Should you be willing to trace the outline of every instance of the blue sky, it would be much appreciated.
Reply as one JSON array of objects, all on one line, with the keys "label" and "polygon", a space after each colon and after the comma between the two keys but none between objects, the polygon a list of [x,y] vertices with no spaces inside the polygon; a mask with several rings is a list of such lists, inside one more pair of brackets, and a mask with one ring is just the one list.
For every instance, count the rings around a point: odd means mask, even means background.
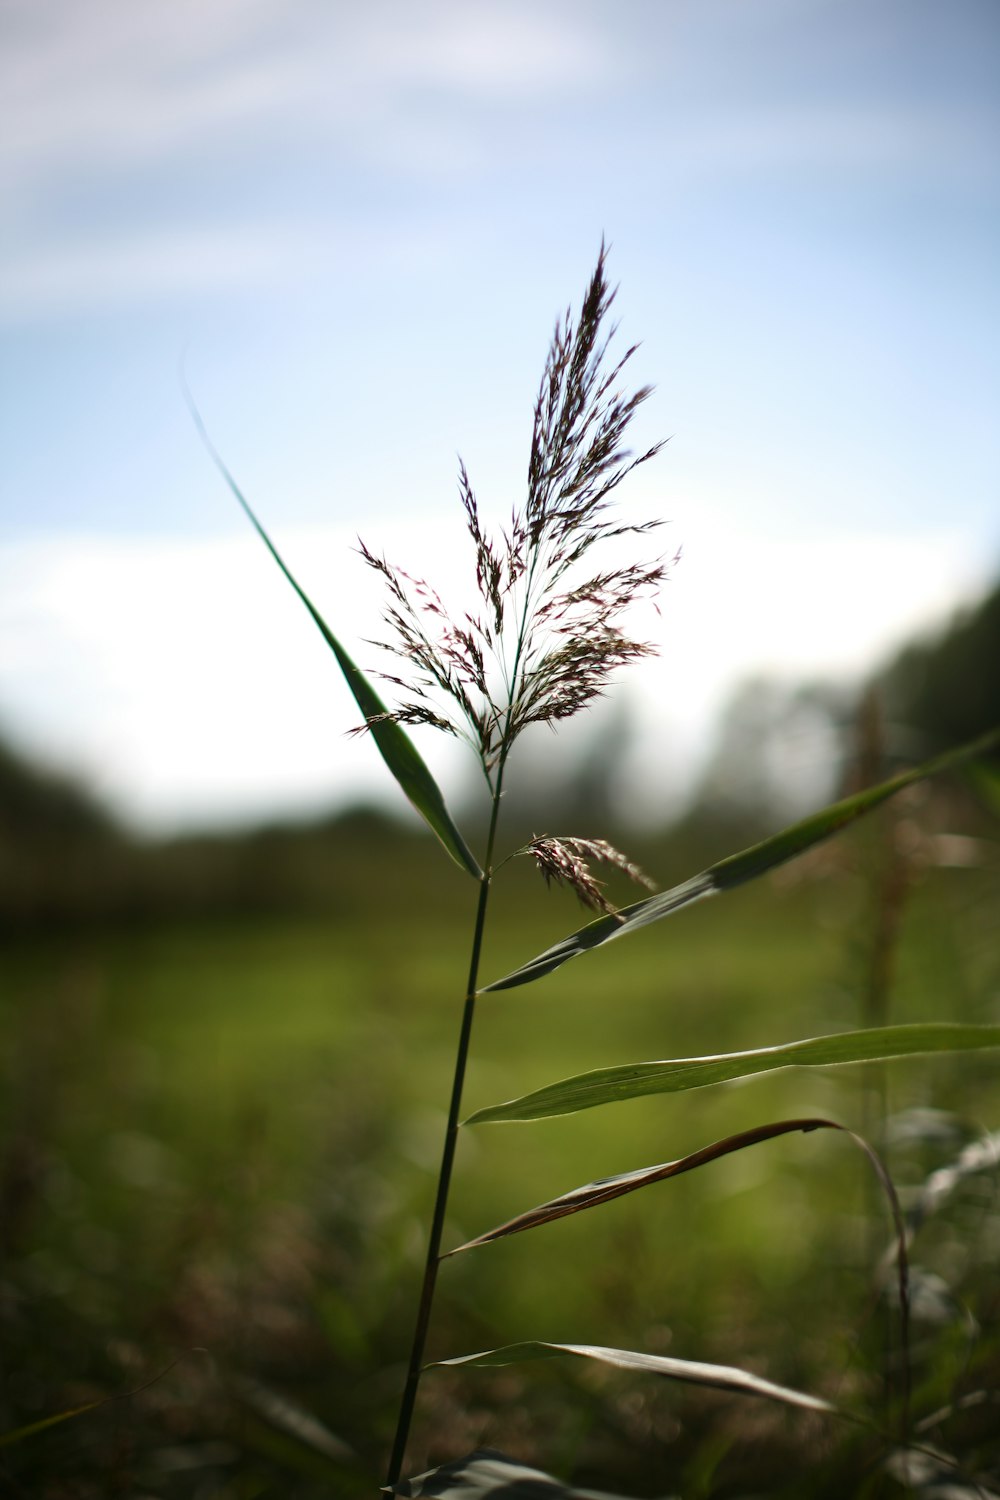
[{"label": "blue sky", "polygon": [[684,556],[662,604],[663,659],[632,686],[646,777],[682,784],[727,690],[747,670],[854,672],[992,580],[1000,563],[1000,292],[1000,14],[992,0],[533,0],[367,0],[187,0],[144,8],[125,0],[2,0],[3,74],[0,474],[0,723],[22,746],[84,773],[108,800],[149,827],[312,806],[382,786],[365,746],[342,739],[353,709],[199,448],[178,389],[180,356],[217,444],[336,629],[354,644],[373,624],[372,584],[349,549],[357,532],[395,557],[425,552],[447,581],[462,567],[453,475],[460,450],[487,511],[505,515],[523,483],[532,400],[555,313],[578,295],[606,234],[625,338],[642,340],[635,375],[656,385],[636,440],[672,439],[623,500],[664,515]]}]

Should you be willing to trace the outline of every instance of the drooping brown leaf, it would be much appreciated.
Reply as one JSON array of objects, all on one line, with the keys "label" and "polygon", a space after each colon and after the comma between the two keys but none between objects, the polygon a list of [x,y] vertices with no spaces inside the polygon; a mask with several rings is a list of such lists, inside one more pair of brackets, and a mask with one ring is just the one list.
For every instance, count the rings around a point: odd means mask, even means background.
[{"label": "drooping brown leaf", "polygon": [[812,1117],[782,1121],[745,1130],[729,1136],[680,1159],[595,1180],[527,1211],[448,1252],[452,1256],[608,1202],[642,1188],[683,1174],[759,1143],[792,1133],[806,1133],[821,1129],[842,1131],[846,1128],[826,1118]]}]

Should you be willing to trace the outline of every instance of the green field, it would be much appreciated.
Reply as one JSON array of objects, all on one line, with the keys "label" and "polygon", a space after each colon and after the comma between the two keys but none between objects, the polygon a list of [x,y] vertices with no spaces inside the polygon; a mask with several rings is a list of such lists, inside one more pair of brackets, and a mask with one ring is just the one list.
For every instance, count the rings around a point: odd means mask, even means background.
[{"label": "green field", "polygon": [[[381,1476],[413,1314],[463,988],[472,887],[418,843],[378,870],[360,861],[340,907],[325,917],[63,929],[8,939],[0,967],[5,1052],[1,1430],[10,1431],[107,1395],[144,1390],[0,1448],[2,1493],[37,1496],[234,1497],[372,1495]],[[872,1291],[891,1227],[865,1160],[844,1137],[791,1135],[600,1209],[445,1263],[431,1340],[434,1358],[531,1338],[614,1345],[737,1364],[882,1416],[879,1368],[890,1319]],[[595,1066],[772,1044],[864,1025],[872,893],[849,862],[733,892],[562,969],[537,985],[481,999],[464,1112]],[[583,1483],[645,1495],[902,1493],[878,1474],[858,1487],[878,1446],[825,1421],[756,1402],[577,1367],[575,1361],[425,1377],[410,1470],[490,1445]],[[791,1115],[822,1113],[875,1133],[883,1106],[898,1123],[887,1154],[902,1188],[953,1158],[966,1140],[1000,1127],[996,1053],[859,1068],[800,1071],[528,1125],[480,1126],[464,1134],[445,1243],[457,1243],[533,1204],[596,1177],[678,1157],[732,1131]],[[917,1415],[982,1387],[997,1370],[997,1179],[986,1172],[969,1181],[914,1243],[916,1265],[933,1277],[913,1329]],[[891,993],[891,1020],[998,1020],[997,873],[961,870],[924,877],[905,905]],[[483,971],[496,978],[580,923],[574,906],[517,876],[498,900]],[[981,1464],[993,1424],[974,1406],[958,1436]],[[338,1457],[330,1433],[354,1450]]]}]

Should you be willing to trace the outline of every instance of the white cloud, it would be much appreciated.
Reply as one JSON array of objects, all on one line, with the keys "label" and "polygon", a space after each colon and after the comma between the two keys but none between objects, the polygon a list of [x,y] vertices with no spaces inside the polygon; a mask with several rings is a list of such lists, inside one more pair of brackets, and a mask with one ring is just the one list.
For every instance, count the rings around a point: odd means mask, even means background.
[{"label": "white cloud", "polygon": [[135,6],[127,0],[99,0],[85,7],[67,7],[58,0],[19,0],[8,28],[8,42],[0,68],[6,120],[0,170],[9,190],[17,183],[34,192],[42,180],[85,171],[108,175],[121,168],[192,150],[210,153],[241,132],[291,132],[304,144],[320,124],[329,150],[345,147],[364,160],[369,132],[418,122],[428,98],[437,95],[468,103],[520,105],[532,98],[550,99],[563,89],[592,86],[609,70],[609,53],[578,12],[564,6],[547,13],[508,1],[471,6],[452,0],[414,7],[403,0],[373,0],[363,7],[287,5],[275,0],[181,0],[169,6]]},{"label": "white cloud", "polygon": [[287,277],[291,269],[320,264],[320,246],[306,234],[267,225],[232,225],[226,228],[196,228],[94,235],[65,244],[56,243],[8,257],[0,287],[0,316],[11,322],[34,318],[41,312],[49,316],[147,298],[259,285],[263,279]]},{"label": "white cloud", "polygon": [[206,5],[136,6],[117,0],[101,0],[85,7],[67,7],[56,0],[21,0],[16,19],[9,27],[0,80],[6,102],[8,124],[0,157],[6,178],[27,178],[145,159],[171,147],[205,137],[226,122],[245,120],[248,111],[260,114],[274,98],[283,65],[246,52],[247,39],[261,33],[273,7],[270,0],[249,4],[218,0]]},{"label": "white cloud", "polygon": [[[860,50],[855,64],[817,62],[818,98],[804,86],[802,61],[824,41],[828,6],[688,4],[658,8],[627,0],[613,11],[593,0],[554,0],[542,7],[523,0],[370,0],[365,6],[309,0],[178,0],[168,5],[138,5],[126,0],[6,0],[6,41],[0,60],[6,126],[0,140],[0,190],[5,207],[5,306],[18,316],[81,306],[219,287],[222,259],[229,256],[236,284],[288,283],[302,268],[303,243],[328,247],[331,234],[376,228],[387,241],[421,220],[451,225],[495,177],[510,196],[509,223],[576,186],[582,163],[594,161],[595,183],[616,163],[614,195],[655,173],[700,190],[739,175],[843,169],[856,182],[903,173],[924,186],[938,174],[995,181],[992,120],[982,95],[917,95],[905,82],[887,91],[866,81],[870,41],[863,7],[849,6],[844,28]],[[641,131],[619,137],[609,105],[634,94],[644,103]],[[406,191],[423,187],[427,198],[417,206]],[[453,189],[445,209],[434,194]]]},{"label": "white cloud", "polygon": [[562,5],[545,9],[505,0],[475,4],[388,7],[389,29],[368,29],[360,40],[359,53],[374,75],[406,87],[437,89],[474,101],[516,103],[538,98],[550,99],[566,88],[587,87],[608,76],[614,57],[605,37],[590,27],[585,11]]},{"label": "white cloud", "polygon": [[[400,800],[371,745],[344,736],[359,716],[328,651],[255,539],[248,536],[208,542],[60,539],[23,543],[0,550],[0,721],[37,753],[81,770],[113,804],[149,827],[263,815],[277,809],[302,811],[360,795]],[[858,536],[779,545],[704,526],[687,530],[686,553],[663,597],[661,656],[632,675],[641,741],[634,762],[653,804],[665,805],[688,783],[708,744],[716,713],[735,684],[754,671],[788,676],[861,673],[930,619],[942,617],[985,582],[964,539],[951,533],[920,537]],[[379,633],[379,588],[353,552],[353,534],[325,527],[284,538],[288,560],[364,667],[378,666],[378,654],[363,641]],[[385,529],[389,554],[431,577],[451,604],[468,568],[463,533],[410,521]],[[441,737],[423,736],[420,744],[449,788],[465,783],[467,762]]]},{"label": "white cloud", "polygon": [[[6,126],[0,141],[0,188],[4,202],[3,309],[14,320],[116,304],[124,299],[216,290],[221,285],[287,285],[340,241],[409,238],[413,220],[386,222],[336,181],[429,182],[470,178],[490,159],[499,138],[506,152],[520,136],[525,105],[608,83],[612,54],[580,11],[563,5],[544,11],[507,0],[470,6],[451,0],[413,6],[401,0],[375,0],[363,7],[257,0],[181,0],[170,6],[137,6],[125,0],[97,0],[83,8],[55,0],[12,0],[0,70]],[[303,173],[303,189],[289,200],[283,180]],[[326,194],[316,193],[317,173],[330,185]]]},{"label": "white cloud", "polygon": [[696,105],[665,121],[663,144],[671,159],[699,178],[707,172],[729,176],[755,171],[766,175],[791,171],[829,171],[849,173],[854,183],[867,179],[898,179],[900,173],[926,186],[944,171],[951,179],[996,180],[996,154],[989,148],[993,126],[987,118],[939,108],[909,108],[899,102],[875,103],[846,99],[834,104],[789,99],[727,115],[716,110],[706,114]]}]

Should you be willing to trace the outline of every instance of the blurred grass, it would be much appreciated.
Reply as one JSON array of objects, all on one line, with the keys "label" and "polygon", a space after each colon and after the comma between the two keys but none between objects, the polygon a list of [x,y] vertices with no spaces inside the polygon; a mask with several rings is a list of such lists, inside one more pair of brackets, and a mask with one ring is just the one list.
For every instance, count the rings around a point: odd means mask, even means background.
[{"label": "blurred grass", "polygon": [[[11,936],[0,958],[3,1083],[2,1432],[92,1398],[127,1390],[180,1361],[142,1394],[0,1451],[0,1476],[11,1494],[217,1496],[367,1494],[381,1464],[412,1315],[467,958],[468,883],[419,841],[402,840],[388,862],[355,852],[330,915],[72,927]],[[869,1298],[866,1164],[840,1141],[811,1137],[775,1142],[643,1194],[445,1264],[432,1357],[531,1338],[604,1343],[736,1363],[843,1399],[864,1385]],[[858,1025],[865,884],[847,865],[740,889],[521,990],[481,1000],[466,1097],[468,1111],[592,1066],[761,1045]],[[587,1482],[658,1495],[695,1473],[684,1493],[710,1493],[737,1451],[772,1483],[782,1453],[834,1438],[752,1404],[658,1389],[603,1372],[536,1370],[430,1375],[418,1416],[416,1468],[487,1442]],[[448,1244],[591,1178],[676,1157],[726,1133],[785,1115],[820,1111],[857,1126],[864,1115],[864,1070],[793,1073],[671,1099],[647,1099],[565,1120],[468,1130],[461,1144]],[[996,872],[936,871],[917,888],[904,915],[891,1019],[997,1020]],[[950,1135],[899,1158],[915,1181],[965,1134],[998,1127],[995,1057],[896,1063],[888,1072],[889,1109],[951,1111]],[[483,970],[489,980],[579,925],[575,906],[515,871],[499,890]],[[928,1231],[932,1269],[984,1303],[972,1313],[986,1329],[996,1306],[997,1207],[983,1190],[962,1201],[963,1227]],[[918,1371],[935,1401],[996,1356],[994,1332],[973,1343],[957,1312]],[[354,1468],[293,1437],[256,1387],[298,1403],[357,1450]]]}]

